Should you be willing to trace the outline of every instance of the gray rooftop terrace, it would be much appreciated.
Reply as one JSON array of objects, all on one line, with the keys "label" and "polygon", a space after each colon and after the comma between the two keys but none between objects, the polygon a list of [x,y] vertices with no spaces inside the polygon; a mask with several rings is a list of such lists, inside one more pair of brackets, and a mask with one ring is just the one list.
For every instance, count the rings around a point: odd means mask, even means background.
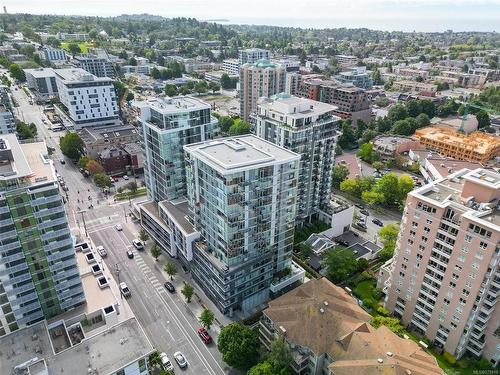
[{"label": "gray rooftop terrace", "polygon": [[90,73],[80,68],[68,68],[66,69],[58,69],[54,70],[55,74],[66,84],[73,84],[95,82],[108,82],[111,84],[113,80],[109,78],[105,77],[97,77]]},{"label": "gray rooftop terrace", "polygon": [[162,206],[167,211],[169,216],[173,218],[180,227],[186,234],[190,234],[196,232],[195,228],[192,225],[187,218],[189,212],[188,205],[187,201],[182,201],[177,202],[169,201],[162,201],[158,204]]},{"label": "gray rooftop terrace", "polygon": [[300,158],[298,154],[275,145],[261,138],[251,135],[247,135],[237,137],[221,139],[188,145],[184,146],[184,150],[203,162],[207,164],[224,175],[246,170],[278,164],[296,161]]},{"label": "gray rooftop terrace", "polygon": [[[0,375],[15,375],[13,368],[36,357],[45,360],[49,374],[87,374],[90,368],[96,371],[95,374],[105,375],[113,373],[117,370],[147,355],[154,350],[135,318],[131,318],[123,322],[111,327],[99,334],[84,340],[80,343],[69,348],[57,354],[54,353],[45,321],[38,323],[34,325],[14,332],[0,339],[1,352],[0,357]],[[26,375],[37,375],[41,373],[32,371]]]}]

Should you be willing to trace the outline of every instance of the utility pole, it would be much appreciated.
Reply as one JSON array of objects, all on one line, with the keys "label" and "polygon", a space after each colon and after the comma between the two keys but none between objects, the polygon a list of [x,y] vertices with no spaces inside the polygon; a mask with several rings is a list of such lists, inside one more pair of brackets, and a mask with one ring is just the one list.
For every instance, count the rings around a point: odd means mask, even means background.
[{"label": "utility pole", "polygon": [[[120,287],[120,270],[119,265],[117,262],[115,265],[115,272],[118,278],[118,279],[119,289]],[[123,298],[123,294],[120,288],[120,294],[122,300]]]},{"label": "utility pole", "polygon": [[123,206],[125,221],[126,223],[127,221],[127,216],[125,206]]}]

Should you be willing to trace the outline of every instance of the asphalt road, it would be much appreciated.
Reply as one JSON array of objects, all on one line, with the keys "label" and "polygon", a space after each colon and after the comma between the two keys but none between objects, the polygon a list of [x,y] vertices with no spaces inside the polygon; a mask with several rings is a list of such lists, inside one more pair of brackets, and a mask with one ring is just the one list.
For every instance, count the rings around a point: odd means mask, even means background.
[{"label": "asphalt road", "polygon": [[[37,124],[38,138],[45,139],[48,146],[56,149],[52,156],[58,173],[63,177],[70,191],[66,192],[61,191],[67,200],[66,207],[70,227],[73,233],[84,233],[84,220],[87,233],[95,246],[103,245],[109,254],[104,260],[106,266],[112,269],[119,268],[119,275],[113,271],[115,279],[125,281],[131,290],[132,295],[127,301],[154,346],[160,351],[166,352],[172,362],[174,352],[181,351],[188,361],[188,369],[182,370],[174,364],[176,371],[188,374],[209,374],[214,375],[235,373],[224,364],[215,344],[205,345],[195,332],[200,326],[194,312],[201,309],[201,305],[196,301],[192,301],[189,307],[180,293],[170,294],[163,287],[166,275],[146,251],[139,253],[134,249],[135,259],[127,259],[126,251],[133,248],[131,241],[136,238],[140,228],[127,217],[129,201],[114,203],[112,197],[106,197],[88,178],[84,178],[75,165],[63,156],[59,148],[59,138],[64,132],[53,133],[42,121],[44,117],[42,107],[30,104],[24,90],[13,90],[13,97],[19,105],[16,109],[19,118],[25,122]],[[177,276],[174,283],[179,291],[183,279]],[[113,226],[119,223],[123,225],[123,231],[119,232]],[[214,327],[210,331],[216,340],[218,327]],[[66,160],[65,165],[61,164],[61,160]],[[143,196],[135,200],[144,200]],[[89,209],[90,203],[94,207]]]}]

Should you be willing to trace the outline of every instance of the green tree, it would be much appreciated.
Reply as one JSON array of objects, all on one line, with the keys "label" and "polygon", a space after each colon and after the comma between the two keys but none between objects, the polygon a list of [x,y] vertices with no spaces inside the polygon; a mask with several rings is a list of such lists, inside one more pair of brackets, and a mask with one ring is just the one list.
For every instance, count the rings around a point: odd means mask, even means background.
[{"label": "green tree", "polygon": [[291,354],[290,349],[283,336],[281,336],[272,342],[271,347],[271,351],[267,357],[266,362],[270,363],[275,375],[276,374],[283,375],[290,374],[289,367],[293,359]]},{"label": "green tree", "polygon": [[311,246],[307,244],[302,242],[297,245],[296,248],[300,253],[300,257],[305,260],[309,259],[311,257],[313,253],[313,249]]},{"label": "green tree", "polygon": [[161,360],[160,353],[156,350],[150,354],[148,358],[149,367],[151,367],[153,368],[157,366],[161,365]]},{"label": "green tree", "polygon": [[347,167],[342,165],[337,165],[333,167],[332,174],[332,187],[336,189],[340,189],[340,184],[346,179],[349,174],[349,171]]},{"label": "green tree", "polygon": [[204,327],[209,331],[215,319],[214,313],[210,310],[208,308],[204,308],[199,317],[199,319],[203,326]]},{"label": "green tree", "polygon": [[407,136],[412,134],[413,133],[412,124],[409,120],[411,119],[407,118],[406,119],[400,120],[395,121],[393,126],[391,130],[392,133],[400,135],[405,135]]},{"label": "green tree", "polygon": [[93,175],[93,180],[97,187],[98,186],[100,188],[107,188],[111,187],[112,183],[111,178],[105,174],[103,173],[98,173]]},{"label": "green tree", "polygon": [[26,81],[26,77],[24,72],[22,68],[17,64],[10,64],[9,67],[9,72],[11,76],[12,77],[19,81],[23,82]]},{"label": "green tree", "polygon": [[216,91],[220,91],[221,87],[220,85],[215,82],[209,82],[208,87],[214,94]]},{"label": "green tree", "polygon": [[97,161],[93,159],[91,159],[86,163],[85,168],[92,176],[96,174],[100,174],[104,173],[104,169],[101,164]]},{"label": "green tree", "polygon": [[186,299],[188,303],[190,302],[192,297],[194,293],[194,288],[188,283],[186,282],[185,281],[182,289],[181,292]]},{"label": "green tree", "polygon": [[371,324],[374,328],[378,328],[383,325],[390,329],[392,332],[400,336],[404,336],[402,335],[406,332],[404,328],[404,327],[397,318],[378,316],[376,317],[375,317],[371,320]]},{"label": "green tree", "polygon": [[55,37],[53,36],[49,36],[46,42],[47,46],[48,45],[55,48],[59,48],[61,45],[60,41]]},{"label": "green tree", "polygon": [[137,66],[137,60],[133,57],[131,57],[128,62],[128,65],[135,66]]},{"label": "green tree", "polygon": [[389,109],[387,118],[393,123],[397,121],[406,119],[408,116],[408,112],[405,107],[405,106],[401,104],[398,104]]},{"label": "green tree", "polygon": [[176,264],[171,261],[169,261],[165,264],[164,269],[164,270],[170,277],[172,281],[173,279],[173,278],[177,273],[177,269]]},{"label": "green tree", "polygon": [[356,132],[355,134],[357,139],[360,139],[362,136],[363,132],[367,129],[367,125],[366,124],[363,120],[359,119],[358,119],[356,123]]},{"label": "green tree", "polygon": [[178,93],[178,91],[176,85],[172,84],[166,84],[164,90],[166,95],[170,97],[176,96]]},{"label": "green tree", "polygon": [[359,143],[364,144],[364,143],[368,143],[375,138],[378,134],[377,130],[372,129],[368,129],[364,131],[361,138],[359,139]]},{"label": "green tree", "polygon": [[69,43],[67,47],[69,52],[73,55],[77,54],[82,52],[80,46],[76,43]]},{"label": "green tree", "polygon": [[206,82],[204,81],[199,81],[195,83],[195,88],[194,88],[197,93],[200,94],[207,92],[208,86]]},{"label": "green tree", "polygon": [[327,252],[326,257],[324,263],[326,267],[326,276],[334,283],[338,283],[345,282],[356,270],[356,260],[353,252],[349,249],[339,246],[338,246]]},{"label": "green tree", "polygon": [[379,161],[376,161],[372,163],[372,167],[378,171],[382,170],[385,166],[384,163],[383,163]]},{"label": "green tree", "polygon": [[398,179],[398,186],[399,194],[398,201],[400,205],[402,205],[406,199],[408,193],[413,190],[415,184],[412,178],[408,175],[400,175]]},{"label": "green tree", "polygon": [[253,366],[247,373],[247,375],[276,375],[270,363],[266,362],[262,362]]},{"label": "green tree", "polygon": [[93,159],[87,156],[83,156],[79,158],[77,164],[78,168],[82,168],[85,169],[88,162]]},{"label": "green tree", "polygon": [[397,175],[393,173],[386,173],[382,178],[378,180],[374,187],[374,191],[383,195],[383,203],[390,205],[399,204],[400,200],[399,180]]},{"label": "green tree", "polygon": [[375,104],[380,107],[383,108],[388,106],[389,104],[389,100],[387,97],[383,96],[377,96],[375,100]]},{"label": "green tree", "polygon": [[228,74],[225,73],[221,75],[220,82],[222,88],[224,89],[228,89],[232,88],[232,83],[231,79]]},{"label": "green tree", "polygon": [[422,106],[422,113],[425,113],[429,118],[433,118],[436,113],[436,106],[432,101],[428,99],[425,99],[420,101],[420,105]]},{"label": "green tree", "polygon": [[478,128],[480,129],[485,128],[490,126],[491,122],[489,116],[487,112],[483,110],[479,110],[475,115],[478,122]]},{"label": "green tree", "polygon": [[139,239],[143,242],[147,242],[149,239],[149,235],[145,229],[143,228],[142,227],[139,231]]},{"label": "green tree", "polygon": [[154,256],[155,260],[156,261],[157,261],[159,256],[161,255],[161,251],[159,247],[155,241],[152,246],[150,251],[153,258]]},{"label": "green tree", "polygon": [[409,116],[414,117],[418,116],[422,111],[421,101],[419,100],[417,100],[413,99],[415,100],[410,100],[410,101],[406,103],[406,109],[408,113]]},{"label": "green tree", "polygon": [[35,124],[31,123],[32,124],[27,124],[23,122],[19,122],[16,127],[16,131],[18,135],[19,139],[23,140],[28,139],[32,139],[36,137],[37,133],[37,129]]},{"label": "green tree", "polygon": [[258,353],[259,344],[258,337],[255,331],[238,323],[232,323],[222,328],[217,341],[217,347],[222,356],[224,361],[230,366],[243,371],[248,369],[256,363],[259,357],[259,351]]},{"label": "green tree", "polygon": [[363,258],[359,258],[357,261],[356,265],[357,269],[357,272],[361,272],[367,270],[369,266],[369,263],[367,259]]},{"label": "green tree", "polygon": [[359,157],[364,161],[368,163],[372,163],[372,162],[377,160],[381,157],[378,153],[373,151],[373,145],[370,143],[366,143],[361,145],[359,151],[358,149],[357,156]]},{"label": "green tree", "polygon": [[415,119],[415,120],[417,124],[417,129],[427,126],[430,124],[430,120],[427,114],[423,113],[420,113]]},{"label": "green tree", "polygon": [[156,80],[156,79],[160,79],[161,78],[161,74],[159,69],[155,67],[151,70],[150,74],[152,78]]},{"label": "green tree", "polygon": [[379,232],[379,237],[383,245],[383,247],[380,253],[380,258],[384,260],[388,260],[388,259],[392,258],[395,249],[397,237],[399,232],[399,225],[392,223],[384,226]]},{"label": "green tree", "polygon": [[251,124],[240,119],[236,119],[229,129],[229,135],[234,136],[248,134],[251,132]]},{"label": "green tree", "polygon": [[77,133],[69,133],[64,136],[60,138],[60,147],[63,154],[73,160],[78,160],[83,154],[83,150],[84,144],[81,138]]},{"label": "green tree", "polygon": [[135,181],[131,181],[126,185],[128,189],[134,195],[135,195],[138,189],[138,186],[136,182]]},{"label": "green tree", "polygon": [[348,120],[343,122],[342,127],[342,133],[339,138],[338,144],[345,150],[346,149],[351,149],[355,147],[356,143],[356,136],[352,127],[351,121],[349,120]]},{"label": "green tree", "polygon": [[232,125],[234,124],[234,120],[231,117],[227,116],[221,116],[219,119],[219,126],[222,132],[227,133]]},{"label": "green tree", "polygon": [[379,204],[384,203],[384,196],[382,193],[374,191],[363,191],[361,195],[362,201],[371,206],[373,206]]}]

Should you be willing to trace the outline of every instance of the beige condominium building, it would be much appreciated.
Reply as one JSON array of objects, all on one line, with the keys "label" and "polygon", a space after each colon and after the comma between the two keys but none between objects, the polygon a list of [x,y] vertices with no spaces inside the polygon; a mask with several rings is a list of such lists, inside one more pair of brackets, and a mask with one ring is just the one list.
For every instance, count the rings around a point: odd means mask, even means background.
[{"label": "beige condominium building", "polygon": [[293,374],[308,375],[429,375],[444,374],[437,364],[436,359],[411,340],[399,337],[384,326],[375,328],[369,323],[371,316],[359,306],[356,300],[343,289],[323,278],[311,280],[269,303],[269,307],[263,313],[260,323],[260,339],[264,346],[269,349],[272,342],[281,336],[290,348],[292,359],[290,366]]},{"label": "beige condominium building", "polygon": [[421,146],[438,152],[444,156],[455,159],[476,162],[485,163],[497,156],[500,155],[500,138],[496,136],[480,132],[474,132],[468,135],[459,132],[455,130],[443,127],[428,127],[419,129],[415,133],[414,138],[418,140]]},{"label": "beige condominium building", "polygon": [[479,168],[474,170],[464,169],[428,184],[409,193],[392,264],[389,268],[390,276],[387,281],[386,307],[407,325],[431,339],[433,344],[458,357],[468,353],[484,357],[497,366],[500,359],[500,311],[496,307],[500,285],[500,272],[498,265],[500,246],[500,214],[498,207],[500,196],[500,173]]},{"label": "beige condominium building", "polygon": [[285,83],[286,71],[284,67],[278,64],[272,63],[266,60],[261,60],[253,64],[244,64],[240,70],[240,115],[243,120],[249,121],[252,113],[256,112],[259,98],[264,97],[270,97],[285,91]]}]

